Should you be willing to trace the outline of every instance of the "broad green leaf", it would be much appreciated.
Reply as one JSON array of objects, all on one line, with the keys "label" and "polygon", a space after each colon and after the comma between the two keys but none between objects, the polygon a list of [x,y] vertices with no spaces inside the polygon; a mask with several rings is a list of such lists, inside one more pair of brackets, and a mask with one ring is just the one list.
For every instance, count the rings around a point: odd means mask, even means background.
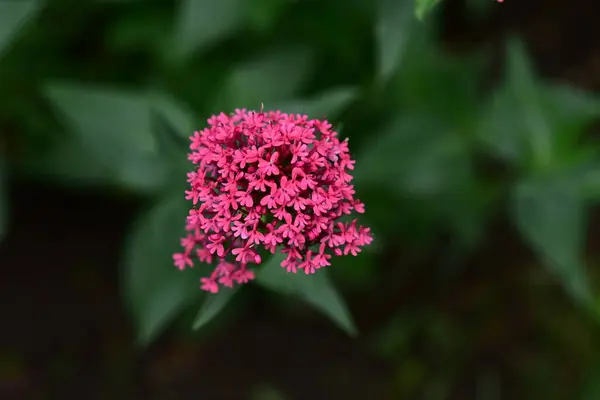
[{"label": "broad green leaf", "polygon": [[13,1],[9,0],[7,1],[0,1],[0,56],[20,30],[30,19],[34,17],[40,8],[40,2],[36,0],[25,0]]},{"label": "broad green leaf", "polygon": [[151,96],[152,120],[152,124],[153,132],[158,144],[159,152],[165,159],[169,160],[169,164],[173,173],[180,176],[184,176],[190,170],[191,165],[187,158],[187,153],[189,150],[190,138],[197,129],[194,120],[193,113],[184,105],[168,96],[156,93]]},{"label": "broad green leaf", "polygon": [[[528,103],[520,100],[516,93],[522,83],[506,83],[493,96],[488,108],[483,114],[482,120],[483,124],[479,130],[482,134],[483,143],[499,157],[528,170],[534,162],[539,166],[545,165],[549,168],[559,169],[572,162],[581,148],[581,138],[591,124],[600,117],[600,98],[590,93],[581,90],[560,85],[538,84],[535,89],[530,86]],[[539,153],[540,149],[547,149],[548,155],[544,156]],[[528,113],[523,109],[528,105],[533,111]],[[538,114],[537,123],[533,118]],[[524,77],[519,81],[528,81]],[[539,160],[548,160],[545,164]],[[536,145],[538,140],[542,145]]]},{"label": "broad green leaf", "polygon": [[326,315],[351,336],[358,335],[351,316],[343,300],[329,279],[326,270],[322,269],[311,275],[304,274],[302,271],[295,274],[286,272],[285,268],[280,267],[285,256],[279,253],[274,255],[258,273],[256,277],[256,283],[264,287],[282,294],[295,296],[312,305]]},{"label": "broad green leaf", "polygon": [[65,118],[67,124],[85,147],[88,154],[109,167],[123,184],[138,190],[153,190],[165,183],[166,167],[158,155],[157,144],[151,130],[149,100],[140,94],[133,94],[121,91],[68,85],[52,85],[47,90],[47,96]]},{"label": "broad green leaf", "polygon": [[408,42],[411,38],[411,30],[413,22],[413,0],[378,0],[378,11],[376,31],[378,42],[378,68],[381,79],[386,80],[396,69],[402,60],[403,53]]},{"label": "broad green leaf", "polygon": [[192,134],[197,130],[198,130],[192,110],[184,104],[168,95],[159,93],[152,93],[150,96],[151,109],[155,112],[159,113],[176,129],[176,133],[187,141]]},{"label": "broad green leaf", "polygon": [[309,99],[298,100],[294,100],[286,102],[276,102],[274,106],[268,104],[264,105],[270,109],[276,109],[287,113],[302,114],[306,114],[311,118],[329,118],[336,115],[355,98],[357,94],[356,89],[352,88],[341,88],[329,91]]},{"label": "broad green leaf", "polygon": [[514,220],[525,240],[534,248],[546,265],[562,282],[571,295],[584,302],[589,301],[591,294],[588,280],[582,258],[586,228],[585,223],[587,215],[584,200],[579,187],[569,180],[557,180],[538,182],[523,182],[516,186],[512,195],[512,211]]},{"label": "broad green leaf", "polygon": [[439,0],[416,0],[415,14],[418,19],[422,20],[425,16],[428,13],[441,1]]},{"label": "broad green leaf", "polygon": [[582,114],[590,113],[593,106],[589,96],[583,96],[579,93],[562,88],[549,86],[538,82],[522,44],[517,41],[511,41],[508,46],[508,52],[505,81],[501,87],[494,93],[491,106],[483,116],[483,127],[479,130],[483,135],[484,142],[497,154],[522,168],[544,171],[554,168],[560,163],[561,151],[561,140],[573,140],[573,127],[581,123]]},{"label": "broad green leaf", "polygon": [[358,157],[355,179],[356,187],[378,184],[386,184],[389,189],[399,194],[418,195],[427,195],[440,194],[466,181],[470,173],[470,165],[466,140],[440,122],[426,116],[411,115],[401,117],[383,134],[374,138]]},{"label": "broad green leaf", "polygon": [[232,32],[242,20],[244,7],[244,1],[240,0],[183,0],[180,5],[176,27],[174,48],[176,49],[178,55],[186,56],[193,52],[206,46]]},{"label": "broad green leaf", "polygon": [[457,129],[466,130],[473,124],[474,115],[479,115],[481,78],[483,75],[485,58],[480,54],[474,54],[468,57],[457,57],[442,53],[432,30],[422,27],[419,31],[415,31],[405,51],[405,60],[400,68],[393,78],[389,90],[401,109],[407,113],[411,110],[428,114],[435,114],[437,118],[443,119]]},{"label": "broad green leaf", "polygon": [[514,102],[513,107],[519,110],[518,115],[521,119],[527,134],[527,140],[531,149],[535,164],[544,167],[549,165],[552,161],[552,129],[545,115],[540,99],[538,88],[533,69],[528,58],[523,43],[516,41],[510,41],[508,49],[507,83],[509,91]]},{"label": "broad green leaf", "polygon": [[201,291],[199,287],[199,277],[196,270],[203,266],[179,271],[173,264],[172,254],[181,250],[179,240],[184,234],[185,219],[189,205],[182,194],[177,192],[171,197],[164,199],[145,214],[133,229],[126,245],[126,251],[123,262],[124,274],[124,291],[128,307],[135,320],[138,340],[141,345],[148,345],[183,308],[199,298]]},{"label": "broad green leaf", "polygon": [[233,288],[221,288],[219,292],[215,294],[209,294],[205,296],[205,300],[198,313],[193,323],[192,329],[197,330],[203,327],[219,314],[223,310],[239,289],[239,285]]},{"label": "broad green leaf", "polygon": [[286,50],[247,62],[235,68],[223,88],[215,105],[215,111],[231,110],[237,108],[259,109],[262,103],[278,101],[288,98],[293,98],[306,76],[310,59],[310,55],[304,51],[296,50]]}]

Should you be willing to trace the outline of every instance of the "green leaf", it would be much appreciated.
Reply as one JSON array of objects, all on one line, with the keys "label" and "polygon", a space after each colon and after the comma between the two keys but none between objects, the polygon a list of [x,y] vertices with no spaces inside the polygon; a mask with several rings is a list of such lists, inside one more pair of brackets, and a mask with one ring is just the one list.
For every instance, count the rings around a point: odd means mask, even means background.
[{"label": "green leaf", "polygon": [[513,107],[519,110],[518,116],[522,119],[535,164],[543,167],[547,166],[551,163],[552,151],[552,131],[551,126],[545,117],[543,108],[539,98],[538,86],[528,57],[523,44],[518,41],[510,41],[508,49],[508,55],[507,78],[508,89],[514,102]]},{"label": "green leaf", "polygon": [[416,0],[415,14],[418,19],[421,20],[424,18],[426,14],[430,12],[440,1],[441,0]]},{"label": "green leaf", "polygon": [[543,260],[545,264],[562,282],[570,294],[578,300],[586,302],[591,298],[591,291],[585,269],[581,259],[584,245],[586,228],[585,223],[587,214],[584,200],[579,187],[570,180],[558,180],[523,182],[516,186],[512,195],[512,211],[515,222],[525,240],[530,244]]},{"label": "green leaf", "polygon": [[510,67],[504,85],[495,92],[487,110],[483,114],[481,127],[482,141],[496,155],[521,168],[542,170],[559,169],[570,163],[580,150],[581,137],[589,126],[600,116],[600,98],[582,90],[561,85],[536,83],[521,47],[513,45]]},{"label": "green leaf", "polygon": [[176,28],[174,48],[179,56],[187,56],[193,52],[206,46],[232,32],[242,20],[244,7],[244,1],[238,0],[183,0],[176,24]]},{"label": "green leaf", "polygon": [[152,110],[161,114],[175,129],[176,133],[187,141],[197,129],[197,124],[196,126],[194,115],[191,109],[181,102],[164,93],[159,93],[155,92],[150,94],[150,102]]},{"label": "green leaf", "polygon": [[559,165],[561,156],[561,140],[572,140],[578,129],[573,129],[581,120],[582,114],[588,114],[592,106],[589,96],[583,96],[579,93],[562,88],[545,85],[537,81],[522,43],[512,40],[508,46],[508,54],[505,82],[494,95],[491,106],[483,117],[483,126],[480,130],[484,136],[483,140],[495,153],[523,168],[538,171],[547,171]]},{"label": "green leaf", "polygon": [[444,124],[426,115],[400,116],[383,134],[373,139],[358,157],[355,179],[355,184],[358,188],[363,186],[368,187],[375,184],[385,184],[389,190],[402,194],[427,196],[444,193],[449,189],[460,187],[469,179],[471,168],[466,140]]},{"label": "green leaf", "polygon": [[15,37],[23,26],[31,19],[35,17],[40,8],[40,2],[36,0],[28,0],[10,1],[0,1],[0,57],[6,48]]},{"label": "green leaf", "polygon": [[401,110],[425,113],[430,115],[435,114],[437,118],[443,119],[457,129],[468,130],[473,123],[474,115],[479,115],[481,78],[484,70],[484,56],[476,53],[467,57],[455,57],[441,52],[433,31],[424,26],[419,31],[415,31],[405,51],[405,60],[392,81],[389,90],[393,99]]},{"label": "green leaf", "polygon": [[311,118],[329,118],[336,115],[352,101],[356,98],[357,92],[355,88],[338,88],[340,89],[331,90],[309,99],[295,100],[280,103],[278,102],[273,105],[267,103],[265,106],[270,109],[276,109],[287,113],[302,114],[306,114]]},{"label": "green leaf", "polygon": [[208,323],[222,311],[241,287],[237,286],[233,288],[226,288],[222,287],[218,293],[206,295],[206,298],[193,323],[192,329],[196,330],[200,329]]},{"label": "green leaf", "polygon": [[196,130],[193,114],[190,109],[181,103],[167,95],[155,93],[150,97],[152,112],[152,124],[153,132],[159,146],[159,152],[163,158],[168,160],[174,174],[184,176],[192,168],[187,156],[189,150],[190,138]]},{"label": "green leaf", "polygon": [[288,50],[278,52],[250,61],[239,66],[234,70],[224,86],[215,105],[215,111],[230,110],[237,108],[259,109],[261,104],[292,98],[300,88],[307,73],[310,60],[310,56],[307,52],[300,50]]},{"label": "green leaf", "polygon": [[182,309],[200,296],[199,277],[196,270],[201,267],[179,271],[173,264],[172,254],[181,250],[179,240],[185,233],[184,228],[188,205],[182,193],[177,193],[173,196],[162,200],[141,219],[132,231],[127,243],[123,262],[124,274],[124,290],[127,304],[136,324],[138,341],[142,345],[148,345]]},{"label": "green leaf", "polygon": [[379,47],[378,51],[379,55],[379,75],[384,81],[391,76],[403,58],[402,57],[407,44],[411,37],[411,30],[413,22],[413,0],[378,0],[378,19],[376,29]]},{"label": "green leaf", "polygon": [[122,184],[137,190],[154,190],[164,184],[166,179],[166,167],[158,155],[158,147],[151,130],[150,115],[150,107],[147,97],[140,94],[133,94],[121,91],[69,85],[54,85],[47,88],[47,96],[65,118],[66,123],[81,142],[89,155],[108,166]]},{"label": "green leaf", "polygon": [[274,255],[258,273],[256,277],[256,283],[264,287],[282,294],[296,296],[315,307],[326,315],[351,336],[356,336],[357,332],[353,321],[344,301],[328,278],[327,271],[323,269],[319,270],[316,274],[309,275],[299,272],[295,274],[286,272],[285,268],[280,267],[285,256],[279,253]]}]

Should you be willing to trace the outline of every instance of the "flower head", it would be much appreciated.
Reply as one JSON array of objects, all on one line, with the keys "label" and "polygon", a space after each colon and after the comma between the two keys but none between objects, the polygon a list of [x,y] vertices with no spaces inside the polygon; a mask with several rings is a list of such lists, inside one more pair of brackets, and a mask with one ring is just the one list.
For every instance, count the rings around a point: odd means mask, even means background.
[{"label": "flower head", "polygon": [[186,227],[188,234],[181,242],[183,251],[173,256],[175,265],[180,269],[193,266],[193,257],[203,263],[219,262],[210,276],[201,279],[201,288],[212,293],[218,292],[219,287],[245,283],[255,277],[248,264],[261,264],[260,250],[264,249],[273,254],[278,250],[287,256],[281,265],[289,272],[302,271],[307,274],[315,273],[317,269],[330,265],[332,255],[357,255],[362,247],[371,243],[370,229],[357,225],[357,221],[341,222],[341,218],[354,212],[364,213],[364,204],[353,197],[354,191],[348,171],[354,169],[354,161],[350,158],[347,139],[340,141],[328,121],[310,119],[305,115],[286,114],[279,111],[257,112],[237,109],[232,115],[221,114],[212,116],[208,121],[209,126],[191,137],[189,159],[196,169],[188,174],[189,189],[185,197],[194,204],[188,215]]}]

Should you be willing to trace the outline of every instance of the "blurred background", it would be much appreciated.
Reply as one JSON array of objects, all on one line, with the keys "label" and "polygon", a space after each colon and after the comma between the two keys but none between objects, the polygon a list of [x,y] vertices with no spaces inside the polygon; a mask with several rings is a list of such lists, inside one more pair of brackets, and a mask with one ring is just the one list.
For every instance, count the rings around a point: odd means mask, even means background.
[{"label": "blurred background", "polygon": [[[443,0],[419,21],[412,0],[0,0],[0,397],[7,399],[83,398],[98,399],[423,399],[427,400],[600,399],[600,304],[599,300],[600,225],[596,205],[600,199],[600,154],[599,150],[600,78],[599,3],[593,1]],[[356,162],[356,194],[367,206],[361,222],[372,227],[376,240],[363,254],[338,259],[327,271],[354,320],[358,335],[352,338],[329,319],[333,302],[320,299],[313,304],[254,285],[247,285],[198,331],[189,329],[204,301],[197,279],[209,273],[207,267],[181,273],[172,266],[188,205],[184,200],[187,138],[214,113],[244,107],[264,107],[328,118],[349,141]]]}]

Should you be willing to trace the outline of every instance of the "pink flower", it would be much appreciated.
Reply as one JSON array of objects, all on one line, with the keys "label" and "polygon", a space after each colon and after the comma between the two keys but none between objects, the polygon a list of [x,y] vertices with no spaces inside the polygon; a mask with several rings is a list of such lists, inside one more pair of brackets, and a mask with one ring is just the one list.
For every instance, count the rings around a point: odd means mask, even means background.
[{"label": "pink flower", "polygon": [[354,161],[350,158],[347,139],[341,142],[327,121],[311,120],[305,115],[286,114],[279,111],[257,112],[237,109],[233,114],[214,115],[208,121],[209,126],[191,137],[189,160],[196,166],[187,176],[189,188],[185,193],[186,199],[191,201],[192,207],[186,220],[187,235],[181,240],[182,252],[173,255],[174,264],[180,269],[193,266],[193,258],[202,263],[218,262],[209,277],[201,278],[201,289],[216,294],[221,286],[231,287],[254,279],[254,273],[247,265],[262,263],[260,253],[265,250],[273,254],[278,251],[287,255],[281,266],[291,273],[301,270],[306,274],[312,274],[329,265],[332,257],[347,254],[356,255],[372,241],[370,229],[358,225],[356,220],[349,223],[341,222],[340,218],[353,212],[364,213],[364,204],[354,197],[351,172],[354,168]]}]

